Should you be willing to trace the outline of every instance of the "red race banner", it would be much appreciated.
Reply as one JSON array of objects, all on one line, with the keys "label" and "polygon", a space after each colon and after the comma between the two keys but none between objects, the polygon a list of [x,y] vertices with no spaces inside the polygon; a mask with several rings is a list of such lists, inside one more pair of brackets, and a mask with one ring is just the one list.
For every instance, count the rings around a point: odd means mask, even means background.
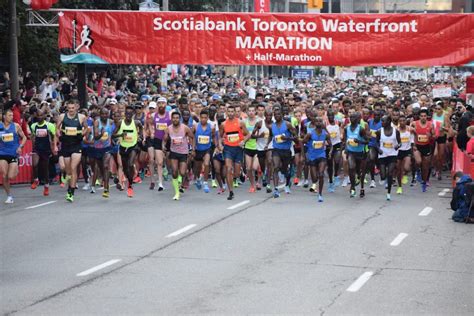
[{"label": "red race banner", "polygon": [[254,6],[255,10],[254,11],[258,13],[266,13],[270,12],[270,0],[254,0]]},{"label": "red race banner", "polygon": [[466,14],[309,14],[168,12],[106,11],[65,11],[60,13],[59,47],[61,52],[61,60],[66,63],[143,64],[205,64],[232,65],[241,64],[264,65],[308,65],[369,66],[373,65],[428,66],[459,66],[474,61],[474,14]]}]

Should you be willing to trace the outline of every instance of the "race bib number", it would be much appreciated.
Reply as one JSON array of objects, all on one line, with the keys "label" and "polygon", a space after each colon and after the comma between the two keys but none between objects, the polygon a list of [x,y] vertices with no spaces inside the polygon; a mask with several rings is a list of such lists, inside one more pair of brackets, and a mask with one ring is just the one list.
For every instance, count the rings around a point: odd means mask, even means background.
[{"label": "race bib number", "polygon": [[45,129],[36,129],[35,136],[38,137],[47,137],[48,133],[49,132]]},{"label": "race bib number", "polygon": [[337,132],[331,132],[330,135],[331,139],[333,139],[337,137]]},{"label": "race bib number", "polygon": [[241,139],[240,138],[238,134],[229,134],[231,135],[227,135],[227,138],[228,142],[233,143],[237,142]]},{"label": "race bib number", "polygon": [[353,146],[351,147],[355,147],[359,145],[358,144],[355,140],[356,139],[351,138],[349,139],[348,140],[348,145]]},{"label": "race bib number", "polygon": [[173,137],[171,140],[172,144],[175,145],[179,145],[183,143],[183,137]]},{"label": "race bib number", "polygon": [[267,131],[266,130],[263,134],[263,138],[268,139],[269,135],[269,132]]},{"label": "race bib number", "polygon": [[371,136],[375,138],[377,134],[376,135],[377,131],[375,130],[371,130]]},{"label": "race bib number", "polygon": [[284,135],[282,134],[275,136],[275,139],[277,143],[282,143],[286,141],[283,139]]},{"label": "race bib number", "polygon": [[68,136],[77,136],[78,132],[77,133],[77,128],[75,127],[65,127],[65,135]]},{"label": "race bib number", "polygon": [[429,139],[427,135],[419,135],[417,136],[418,142],[420,142],[425,143],[429,141]]},{"label": "race bib number", "polygon": [[13,142],[14,138],[14,137],[13,133],[6,133],[2,135],[2,141],[5,142]]},{"label": "race bib number", "polygon": [[383,142],[383,147],[387,149],[392,149],[393,147],[393,143],[391,142]]},{"label": "race bib number", "polygon": [[314,149],[321,149],[323,146],[324,142],[322,141],[313,141],[312,144]]},{"label": "race bib number", "polygon": [[156,129],[162,131],[166,130],[168,126],[166,123],[157,123],[156,125]]},{"label": "race bib number", "polygon": [[133,142],[133,134],[129,134],[127,133],[124,137],[125,142]]},{"label": "race bib number", "polygon": [[201,135],[199,136],[198,137],[198,144],[203,144],[201,145],[209,144],[210,142],[210,138],[209,136]]},{"label": "race bib number", "polygon": [[402,137],[401,140],[402,143],[409,143],[410,142],[410,138],[408,137]]},{"label": "race bib number", "polygon": [[104,141],[108,140],[109,136],[108,132],[104,132],[101,138],[99,139],[103,141]]}]

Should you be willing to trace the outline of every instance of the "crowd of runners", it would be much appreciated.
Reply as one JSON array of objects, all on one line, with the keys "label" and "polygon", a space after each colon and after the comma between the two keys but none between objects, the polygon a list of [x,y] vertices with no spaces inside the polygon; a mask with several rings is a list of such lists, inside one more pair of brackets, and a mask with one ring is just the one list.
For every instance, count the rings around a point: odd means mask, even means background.
[{"label": "crowd of runners", "polygon": [[345,189],[350,198],[365,197],[367,187],[384,186],[387,200],[391,200],[392,188],[396,186],[396,194],[402,194],[409,188],[426,192],[431,183],[448,175],[453,142],[460,135],[459,122],[468,114],[472,125],[472,109],[458,93],[463,93],[461,81],[451,77],[453,97],[433,98],[431,92],[434,81],[389,82],[361,79],[344,82],[327,77],[318,80],[296,81],[293,89],[270,89],[262,82],[257,85],[254,98],[249,98],[249,80],[216,80],[216,85],[204,89],[185,83],[169,85],[168,92],[149,91],[121,96],[109,91],[83,109],[74,97],[66,101],[55,112],[50,109],[51,102],[32,97],[28,104],[18,99],[16,107],[27,106],[30,115],[24,127],[14,121],[14,109],[4,109],[0,126],[0,172],[7,197],[5,203],[14,203],[10,182],[18,174],[18,156],[29,137],[33,145],[33,179],[31,190],[43,185],[43,195],[49,196],[51,165],[59,164],[59,182],[66,192],[66,200],[73,203],[79,177],[86,182],[81,189],[94,194],[98,187],[103,187],[102,195],[104,199],[122,193],[133,199],[135,183],[145,182],[148,189],[158,191],[162,197],[179,200],[187,190],[199,190],[206,194],[226,195],[229,201],[235,197],[234,189],[248,181],[248,194],[263,191],[279,199],[281,192],[289,195],[295,186],[314,193],[317,201],[323,202],[325,194]]}]

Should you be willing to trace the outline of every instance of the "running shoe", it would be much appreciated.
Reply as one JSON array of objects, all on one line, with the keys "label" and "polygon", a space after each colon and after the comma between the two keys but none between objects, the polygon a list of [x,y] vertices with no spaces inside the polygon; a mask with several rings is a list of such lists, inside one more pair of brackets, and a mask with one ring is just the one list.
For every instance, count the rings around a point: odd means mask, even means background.
[{"label": "running shoe", "polygon": [[7,204],[13,204],[14,202],[14,200],[12,196],[7,196],[7,198],[4,203]]},{"label": "running shoe", "polygon": [[386,184],[386,180],[384,180],[380,179],[379,181],[379,185],[381,185],[381,186]]},{"label": "running shoe", "polygon": [[304,188],[308,188],[309,186],[309,180],[307,179],[305,179],[303,185]]},{"label": "running shoe", "polygon": [[365,196],[365,191],[366,190],[362,189],[360,191],[360,198],[364,198]]},{"label": "running shoe", "polygon": [[211,182],[212,189],[213,188],[217,188],[218,186],[217,181],[213,179]]},{"label": "running shoe", "polygon": [[196,188],[199,190],[203,189],[202,188],[202,182],[199,178],[195,183]]},{"label": "running shoe", "polygon": [[122,191],[123,189],[122,185],[119,183],[118,184],[117,182],[116,187],[119,191]]},{"label": "running shoe", "polygon": [[259,191],[262,189],[262,185],[261,187],[260,183],[257,182],[256,185],[256,190]]},{"label": "running shoe", "polygon": [[233,183],[233,187],[236,188],[240,187],[239,186],[239,184],[237,180],[237,179],[234,179]]},{"label": "running shoe", "polygon": [[372,188],[376,188],[376,184],[375,180],[371,180],[370,186],[368,187]]},{"label": "running shoe", "polygon": [[147,168],[145,172],[145,177],[151,177],[151,173],[149,169]]},{"label": "running shoe", "polygon": [[102,193],[102,197],[107,198],[109,198],[109,191],[104,190],[103,195]]},{"label": "running shoe", "polygon": [[71,193],[67,193],[66,195],[66,199],[67,201],[72,203],[74,199],[73,195]]},{"label": "running shoe", "polygon": [[119,183],[119,179],[116,177],[115,176],[113,180],[114,184],[118,185],[117,184]]},{"label": "running shoe", "polygon": [[36,189],[39,184],[39,180],[37,179],[35,179],[31,185],[31,189],[34,190]]},{"label": "running shoe", "polygon": [[153,182],[151,182],[149,188],[149,190],[154,190],[155,188],[155,183]]},{"label": "running shoe", "polygon": [[163,191],[164,189],[163,184],[161,183],[159,183],[158,187],[158,191]]},{"label": "running shoe", "polygon": [[323,198],[321,194],[319,194],[318,197],[318,202],[323,202]]},{"label": "running shoe", "polygon": [[274,189],[273,196],[275,198],[279,198],[280,197],[280,193],[279,193],[278,189]]},{"label": "running shoe", "polygon": [[268,183],[266,186],[266,191],[267,193],[271,193],[272,191],[271,187]]},{"label": "running shoe", "polygon": [[90,192],[92,194],[96,193],[96,191],[95,186],[92,186]]},{"label": "running shoe", "polygon": [[402,178],[402,184],[405,185],[407,184],[409,180],[408,177],[409,176],[404,175]]},{"label": "running shoe", "polygon": [[422,185],[422,192],[426,192],[427,190],[427,186],[426,182],[423,182]]},{"label": "running shoe", "polygon": [[386,195],[386,199],[387,201],[391,201],[391,196],[388,192]]},{"label": "running shoe", "polygon": [[353,198],[356,196],[356,190],[352,189],[351,191],[350,189],[350,197]]},{"label": "running shoe", "polygon": [[89,183],[85,183],[85,184],[82,188],[82,190],[86,191],[90,191],[91,189],[91,187]]},{"label": "running shoe", "polygon": [[334,183],[336,187],[339,186],[340,186],[341,182],[340,183],[340,179],[337,175],[334,179]]},{"label": "running shoe", "polygon": [[133,198],[134,194],[134,192],[132,187],[129,187],[127,190],[127,195],[129,198]]},{"label": "running shoe", "polygon": [[251,185],[248,192],[251,193],[255,193],[256,191],[256,189],[252,186]]},{"label": "running shoe", "polygon": [[204,182],[203,187],[204,194],[205,193],[209,193],[210,191],[209,187],[207,182]]},{"label": "running shoe", "polygon": [[347,187],[349,180],[349,178],[348,177],[344,177],[343,181],[341,186],[343,187]]},{"label": "running shoe", "polygon": [[417,182],[417,180],[416,179],[412,179],[411,183],[410,184],[411,187],[415,186]]},{"label": "running shoe", "polygon": [[421,171],[420,173],[419,169],[416,173],[416,180],[421,183],[422,181]]},{"label": "running shoe", "polygon": [[184,193],[184,187],[182,184],[179,188],[179,192],[182,193]]},{"label": "running shoe", "polygon": [[95,186],[99,186],[100,187],[102,183],[101,182],[98,178],[95,183]]},{"label": "running shoe", "polygon": [[289,186],[285,186],[285,193],[287,194],[291,194],[291,191]]},{"label": "running shoe", "polygon": [[299,178],[295,177],[293,181],[294,186],[295,185],[298,185],[299,183]]},{"label": "running shoe", "polygon": [[138,184],[142,183],[142,178],[141,180],[140,176],[136,176],[133,180],[133,183],[137,183]]},{"label": "running shoe", "polygon": [[335,185],[334,183],[330,183],[328,188],[328,192],[333,193],[335,192]]},{"label": "running shoe", "polygon": [[227,198],[227,200],[232,200],[234,198],[234,194],[232,190],[231,192],[230,190],[229,195]]},{"label": "running shoe", "polygon": [[314,182],[309,190],[311,192],[316,192],[317,188],[317,186]]},{"label": "running shoe", "polygon": [[177,192],[173,198],[173,200],[178,201],[180,198],[180,194],[178,193]]},{"label": "running shoe", "polygon": [[43,190],[43,196],[49,196],[49,187],[47,187],[45,186]]},{"label": "running shoe", "polygon": [[402,187],[398,187],[396,193],[400,195],[404,192],[403,191]]},{"label": "running shoe", "polygon": [[222,188],[218,188],[217,193],[218,194],[220,195],[221,194],[225,192],[226,191]]}]

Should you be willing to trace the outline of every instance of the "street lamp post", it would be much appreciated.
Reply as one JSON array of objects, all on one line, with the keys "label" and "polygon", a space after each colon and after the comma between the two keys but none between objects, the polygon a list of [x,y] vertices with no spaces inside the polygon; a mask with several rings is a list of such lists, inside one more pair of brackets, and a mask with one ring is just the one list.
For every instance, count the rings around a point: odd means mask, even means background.
[{"label": "street lamp post", "polygon": [[18,30],[16,8],[16,0],[9,0],[10,12],[10,54],[9,58],[10,68],[11,93],[12,98],[16,100],[19,89],[19,76],[18,53],[18,43],[17,39],[18,33],[17,35]]}]

